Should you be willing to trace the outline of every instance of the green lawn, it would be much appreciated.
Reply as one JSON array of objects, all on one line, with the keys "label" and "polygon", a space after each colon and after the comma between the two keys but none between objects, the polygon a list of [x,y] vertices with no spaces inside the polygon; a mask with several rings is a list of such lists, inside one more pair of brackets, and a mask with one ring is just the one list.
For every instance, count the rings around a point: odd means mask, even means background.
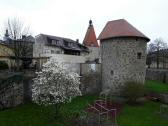
[{"label": "green lawn", "polygon": [[85,96],[81,97],[78,97],[74,99],[71,103],[66,104],[62,106],[62,113],[64,117],[65,118],[60,118],[60,119],[56,121],[54,118],[52,118],[54,111],[54,107],[52,106],[49,107],[39,106],[35,104],[29,103],[31,104],[22,105],[15,108],[10,109],[2,111],[0,111],[0,126],[69,126],[69,122],[65,119],[67,118],[78,112],[78,113],[86,107],[88,102],[92,102],[95,98],[96,100],[96,96]]},{"label": "green lawn", "polygon": [[148,90],[153,91],[159,93],[168,93],[168,84],[164,84],[164,83],[158,81],[148,80],[147,80],[145,85]]},{"label": "green lawn", "polygon": [[[27,104],[11,109],[5,110],[0,112],[0,126],[68,126],[69,122],[65,118],[61,118],[57,121],[52,118],[51,117],[53,112],[53,108],[51,107],[41,107],[37,105],[33,104]],[[159,110],[160,103],[148,102],[147,102],[143,105],[137,106],[133,106],[125,105],[123,109],[117,119],[118,119],[119,126],[166,126],[168,125],[168,121],[165,119],[159,118],[161,117],[157,114],[156,114]],[[94,98],[95,100],[95,96],[86,96],[82,97],[79,97],[73,100],[72,103],[64,105],[63,107],[63,111],[64,117],[72,116],[73,113],[79,112],[84,108],[85,108],[87,104],[87,100],[89,99],[90,103]]]},{"label": "green lawn", "polygon": [[162,118],[156,113],[159,112],[160,104],[161,103],[151,102],[147,102],[143,105],[137,106],[132,106],[126,105],[120,114],[119,119],[118,117],[118,122],[119,126],[168,126],[168,120],[164,118]]},{"label": "green lawn", "polygon": [[[62,105],[61,112],[63,116],[57,120],[56,121],[53,117],[54,110],[53,106],[48,107],[40,106],[31,103],[24,105],[19,106],[15,108],[9,109],[2,111],[0,111],[0,126],[70,126],[69,119],[73,117],[74,113],[79,113],[87,106],[88,102],[92,102],[98,97],[96,96],[81,96],[83,97],[78,97],[72,100],[72,102],[67,104]],[[143,105],[135,106],[131,106],[126,104],[124,105],[122,110],[117,118],[119,126],[168,126],[168,119],[161,118],[157,113],[159,109],[161,103],[157,102],[146,101]],[[168,92],[168,86],[164,84],[153,81],[147,81],[146,83],[146,87],[151,90],[153,90],[159,92]]]}]

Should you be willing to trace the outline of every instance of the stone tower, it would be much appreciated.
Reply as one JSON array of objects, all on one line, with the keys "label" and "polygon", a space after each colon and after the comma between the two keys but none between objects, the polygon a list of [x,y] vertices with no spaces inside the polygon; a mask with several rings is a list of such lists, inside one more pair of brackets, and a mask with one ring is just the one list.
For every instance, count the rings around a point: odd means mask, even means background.
[{"label": "stone tower", "polygon": [[86,56],[86,61],[91,62],[96,62],[98,61],[100,57],[99,52],[100,49],[98,44],[95,32],[92,21],[91,19],[89,22],[89,25],[83,41],[83,44],[89,48],[89,55]]},{"label": "stone tower", "polygon": [[118,91],[117,90],[117,86],[121,84],[123,84],[128,81],[134,81],[142,83],[144,83],[145,79],[146,67],[146,49],[147,43],[150,39],[143,34],[125,20],[124,19],[120,19],[120,20],[109,21],[106,25],[103,30],[100,34],[98,38],[100,40],[101,50],[102,71],[102,86],[103,90],[110,89],[114,92]]}]

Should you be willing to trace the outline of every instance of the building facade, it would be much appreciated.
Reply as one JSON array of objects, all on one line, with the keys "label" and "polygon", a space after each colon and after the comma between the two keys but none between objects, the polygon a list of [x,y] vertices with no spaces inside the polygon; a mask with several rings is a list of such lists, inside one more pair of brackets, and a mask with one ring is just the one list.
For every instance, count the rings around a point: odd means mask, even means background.
[{"label": "building facade", "polygon": [[146,50],[147,42],[150,40],[146,36],[139,31],[125,20],[121,19],[122,20],[117,20],[108,22],[103,30],[99,36],[98,39],[100,39],[101,47],[101,51],[102,71],[102,84],[103,90],[109,89],[113,92],[117,92],[121,85],[128,81],[134,81],[138,82],[143,83],[145,82],[146,64]]},{"label": "building facade", "polygon": [[85,60],[84,56],[88,54],[89,52],[87,47],[81,44],[80,44],[78,40],[75,41],[71,39],[67,38],[60,37],[48,35],[42,34],[40,34],[35,37],[35,43],[33,49],[33,57],[36,59],[41,59],[40,64],[41,65],[45,62],[46,62],[48,58],[52,57],[56,57],[59,61],[62,60],[63,62],[72,63],[84,63],[85,61]]},{"label": "building facade", "polygon": [[0,61],[3,62],[7,63],[9,68],[9,69],[14,66],[14,62],[15,63],[13,58],[14,56],[14,51],[10,48],[4,44],[2,43],[0,43]]}]

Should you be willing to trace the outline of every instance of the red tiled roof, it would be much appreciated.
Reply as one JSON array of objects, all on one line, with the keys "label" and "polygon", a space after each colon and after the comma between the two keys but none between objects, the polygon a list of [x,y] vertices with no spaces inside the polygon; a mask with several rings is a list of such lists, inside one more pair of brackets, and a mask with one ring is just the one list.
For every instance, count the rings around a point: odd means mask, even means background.
[{"label": "red tiled roof", "polygon": [[90,19],[89,24],[89,26],[86,33],[85,37],[83,41],[83,44],[86,46],[99,47],[96,37],[96,36],[93,25],[92,26],[92,22]]},{"label": "red tiled roof", "polygon": [[98,38],[100,40],[112,38],[117,37],[138,37],[146,39],[147,41],[151,40],[147,37],[133,26],[125,20],[123,19],[118,19],[120,20],[109,21],[106,25],[103,30],[100,34]]}]

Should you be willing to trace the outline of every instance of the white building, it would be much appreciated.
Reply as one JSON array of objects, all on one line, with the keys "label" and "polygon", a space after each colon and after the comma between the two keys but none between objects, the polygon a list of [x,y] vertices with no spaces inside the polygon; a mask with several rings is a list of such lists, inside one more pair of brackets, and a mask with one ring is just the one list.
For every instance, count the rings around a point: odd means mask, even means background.
[{"label": "white building", "polygon": [[60,60],[63,60],[64,62],[71,63],[85,63],[85,57],[83,57],[89,53],[89,52],[88,48],[85,46],[79,43],[78,40],[76,41],[66,38],[53,36],[50,35],[40,34],[35,37],[35,41],[33,49],[33,56],[36,60],[34,61],[37,61],[38,60],[40,64],[37,64],[41,66],[41,65],[48,60],[46,59],[52,57],[57,57],[59,61]]}]

